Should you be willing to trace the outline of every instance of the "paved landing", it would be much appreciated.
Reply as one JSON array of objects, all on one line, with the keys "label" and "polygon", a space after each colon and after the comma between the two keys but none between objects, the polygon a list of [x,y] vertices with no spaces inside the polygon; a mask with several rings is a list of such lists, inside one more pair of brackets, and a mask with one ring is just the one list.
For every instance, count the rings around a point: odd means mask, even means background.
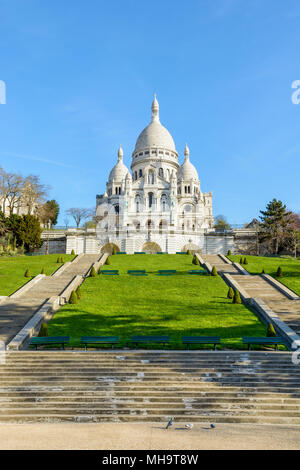
[{"label": "paved landing", "polygon": [[218,424],[215,429],[210,429],[209,425],[196,424],[192,430],[184,430],[185,423],[175,422],[172,428],[166,431],[164,424],[150,423],[146,424],[140,423],[131,424],[127,423],[76,424],[61,423],[57,424],[34,424],[12,425],[0,425],[0,450],[127,450],[246,450],[300,450],[300,427],[294,426],[278,426],[227,424]]}]

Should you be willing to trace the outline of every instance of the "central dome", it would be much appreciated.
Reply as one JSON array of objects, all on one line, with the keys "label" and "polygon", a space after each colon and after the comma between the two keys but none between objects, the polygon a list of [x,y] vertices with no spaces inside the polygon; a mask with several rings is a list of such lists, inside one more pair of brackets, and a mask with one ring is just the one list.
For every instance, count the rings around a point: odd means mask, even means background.
[{"label": "central dome", "polygon": [[175,144],[173,139],[171,135],[167,129],[160,123],[159,118],[159,105],[155,96],[152,106],[152,120],[150,124],[142,131],[137,140],[134,152],[142,150],[146,148],[157,147],[167,149],[176,152]]}]

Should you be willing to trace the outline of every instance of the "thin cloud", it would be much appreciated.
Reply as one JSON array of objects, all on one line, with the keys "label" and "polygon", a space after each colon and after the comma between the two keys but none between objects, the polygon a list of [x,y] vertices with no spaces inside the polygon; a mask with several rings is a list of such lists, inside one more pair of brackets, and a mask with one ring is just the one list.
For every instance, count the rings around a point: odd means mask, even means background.
[{"label": "thin cloud", "polygon": [[58,166],[60,167],[69,168],[75,168],[74,166],[66,164],[62,162],[58,162],[53,160],[45,159],[43,158],[30,155],[27,155],[9,152],[0,152],[4,155],[23,159],[28,160],[38,161],[40,162]]}]

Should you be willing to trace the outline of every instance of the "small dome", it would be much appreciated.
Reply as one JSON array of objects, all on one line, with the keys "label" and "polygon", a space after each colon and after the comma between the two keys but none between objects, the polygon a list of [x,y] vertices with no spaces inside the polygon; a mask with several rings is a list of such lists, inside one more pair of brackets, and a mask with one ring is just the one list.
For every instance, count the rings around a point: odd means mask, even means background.
[{"label": "small dome", "polygon": [[155,95],[152,105],[152,120],[150,124],[142,131],[137,140],[134,152],[147,148],[152,147],[157,147],[167,149],[176,152],[175,144],[173,139],[171,135],[167,129],[160,123],[159,118],[159,105]]},{"label": "small dome", "polygon": [[180,167],[178,171],[178,180],[188,181],[189,180],[193,179],[199,181],[199,178],[198,173],[194,165],[190,162],[189,155],[189,149],[187,145],[186,144],[184,152],[185,158],[184,162]]},{"label": "small dome", "polygon": [[109,175],[109,182],[113,182],[111,181],[113,180],[117,182],[120,182],[126,179],[126,176],[129,175],[131,179],[131,177],[130,173],[127,167],[124,165],[123,160],[123,150],[121,146],[120,147],[118,153],[118,161],[116,165],[114,166]]}]

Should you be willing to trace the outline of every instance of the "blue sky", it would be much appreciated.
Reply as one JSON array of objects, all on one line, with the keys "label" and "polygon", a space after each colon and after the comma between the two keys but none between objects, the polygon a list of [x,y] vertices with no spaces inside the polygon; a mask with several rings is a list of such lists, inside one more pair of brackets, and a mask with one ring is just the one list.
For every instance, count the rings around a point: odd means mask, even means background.
[{"label": "blue sky", "polygon": [[130,166],[132,152],[139,133],[149,123],[151,102],[155,91],[159,100],[161,121],[172,134],[182,163],[185,142],[189,144],[191,160],[198,170],[203,191],[213,191],[214,215],[224,214],[231,223],[243,223],[255,217],[273,197],[283,200],[291,210],[300,211],[299,179],[300,131],[300,106],[292,103],[292,82],[300,78],[300,4],[298,0],[151,0],[117,0],[110,2],[99,0],[0,0],[0,80],[5,81],[7,89],[6,105],[0,105],[0,164],[8,171],[19,171],[25,174],[38,174],[43,182],[52,186],[50,197],[57,199],[61,207],[59,223],[63,224],[64,210],[70,207],[92,207],[95,203],[95,194],[103,192],[110,169],[115,164],[119,145],[123,145],[125,165]]}]

